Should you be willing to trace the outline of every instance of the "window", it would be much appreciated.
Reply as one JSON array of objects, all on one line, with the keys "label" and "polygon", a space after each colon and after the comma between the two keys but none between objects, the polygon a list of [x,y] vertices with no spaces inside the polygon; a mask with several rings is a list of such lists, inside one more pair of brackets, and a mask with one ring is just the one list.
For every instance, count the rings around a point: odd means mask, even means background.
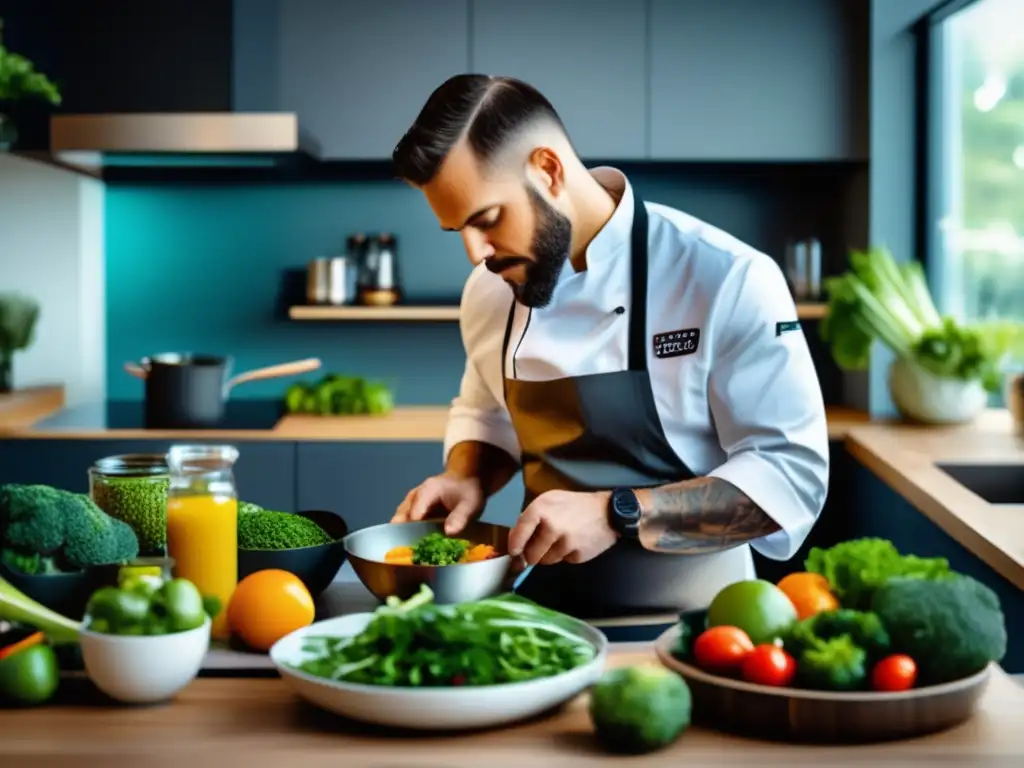
[{"label": "window", "polygon": [[930,99],[925,130],[929,133],[929,166],[926,185],[931,231],[929,262],[940,310],[966,320],[995,319],[1024,319],[1024,0],[975,0],[934,24],[930,34]]}]

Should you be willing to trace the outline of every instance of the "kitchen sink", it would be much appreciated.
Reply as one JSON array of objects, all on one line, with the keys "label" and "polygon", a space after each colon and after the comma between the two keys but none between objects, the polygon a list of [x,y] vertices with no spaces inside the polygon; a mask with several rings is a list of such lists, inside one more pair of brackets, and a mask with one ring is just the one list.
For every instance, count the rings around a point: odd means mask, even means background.
[{"label": "kitchen sink", "polygon": [[974,464],[938,463],[936,466],[962,485],[991,504],[1014,505],[1024,505],[1024,464]]}]

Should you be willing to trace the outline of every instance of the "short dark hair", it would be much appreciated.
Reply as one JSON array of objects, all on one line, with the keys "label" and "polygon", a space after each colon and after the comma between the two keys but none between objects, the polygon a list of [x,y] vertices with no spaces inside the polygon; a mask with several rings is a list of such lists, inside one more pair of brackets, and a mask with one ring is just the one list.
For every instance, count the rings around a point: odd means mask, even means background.
[{"label": "short dark hair", "polygon": [[539,119],[548,119],[565,133],[564,125],[551,103],[534,87],[518,79],[478,74],[460,74],[450,78],[433,91],[412,125],[395,147],[392,158],[394,171],[398,177],[419,186],[431,181],[455,144],[465,135],[478,160],[485,162],[493,158],[521,129]]}]

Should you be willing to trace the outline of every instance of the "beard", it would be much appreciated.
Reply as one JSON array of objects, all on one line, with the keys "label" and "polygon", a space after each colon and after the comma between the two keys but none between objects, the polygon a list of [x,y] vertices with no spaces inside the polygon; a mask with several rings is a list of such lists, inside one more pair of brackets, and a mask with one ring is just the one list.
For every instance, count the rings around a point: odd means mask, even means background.
[{"label": "beard", "polygon": [[524,263],[526,276],[522,284],[509,283],[518,301],[528,308],[543,308],[550,303],[561,272],[568,258],[571,245],[572,229],[570,220],[554,208],[532,186],[526,185],[526,190],[536,217],[536,224],[531,246],[532,259],[517,257],[495,260],[494,264],[488,263],[488,267],[496,273],[513,264]]}]

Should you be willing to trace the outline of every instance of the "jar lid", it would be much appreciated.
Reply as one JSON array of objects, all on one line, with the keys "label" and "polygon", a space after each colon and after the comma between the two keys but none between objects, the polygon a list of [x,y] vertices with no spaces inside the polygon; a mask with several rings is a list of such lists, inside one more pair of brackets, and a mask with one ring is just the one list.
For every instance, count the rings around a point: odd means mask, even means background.
[{"label": "jar lid", "polygon": [[143,454],[127,454],[105,457],[97,460],[93,465],[94,470],[106,475],[125,477],[142,476],[169,475],[170,471],[165,454]]}]

